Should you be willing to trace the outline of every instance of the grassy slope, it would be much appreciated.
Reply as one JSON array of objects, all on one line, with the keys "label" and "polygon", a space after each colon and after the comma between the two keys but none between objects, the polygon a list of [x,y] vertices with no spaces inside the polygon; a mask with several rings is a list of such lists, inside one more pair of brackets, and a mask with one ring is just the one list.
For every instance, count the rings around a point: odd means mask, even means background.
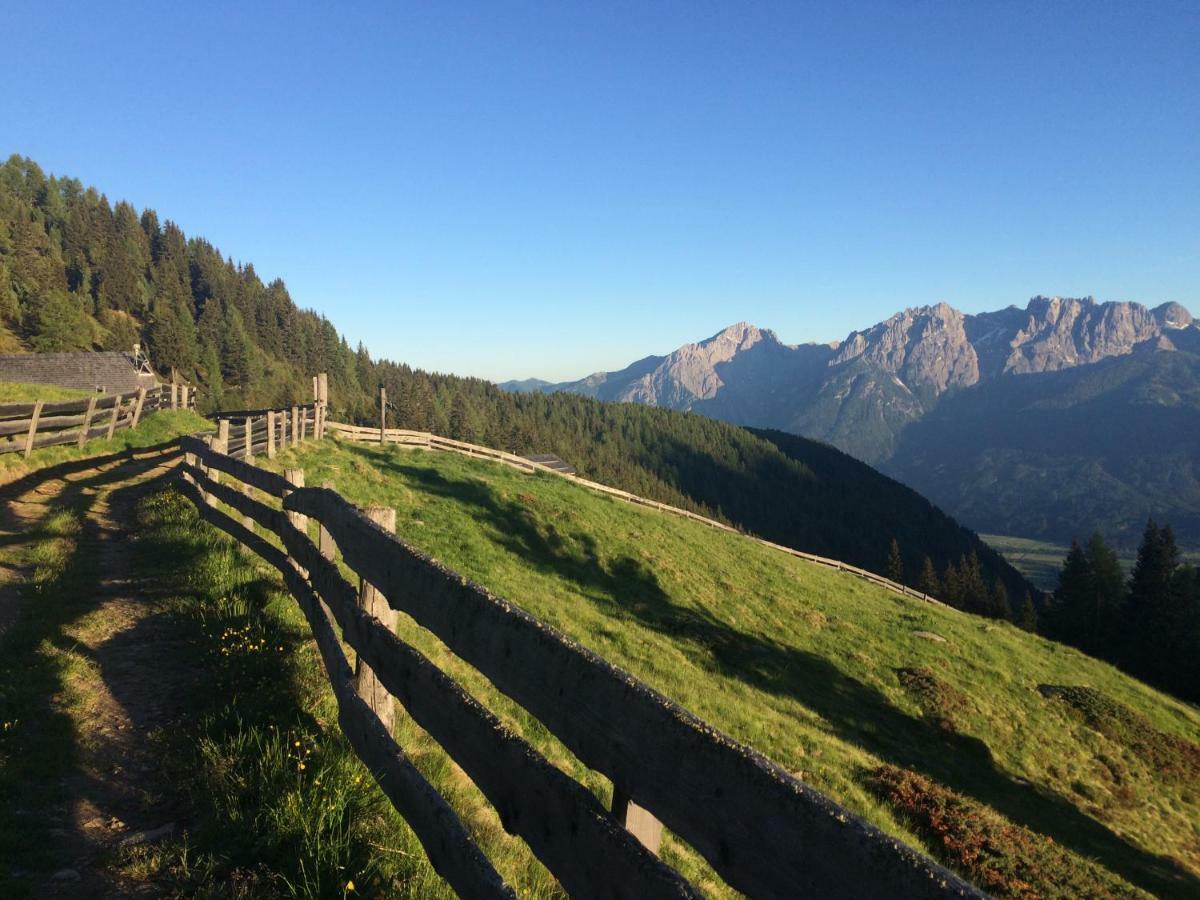
[{"label": "grassy slope", "polygon": [[182,434],[190,434],[214,428],[212,423],[196,413],[190,410],[158,412],[144,418],[136,429],[124,429],[116,431],[112,439],[92,439],[81,448],[76,445],[58,445],[35,450],[27,461],[20,452],[0,455],[0,485],[6,484],[31,472],[64,462],[119,453],[127,450],[151,447],[172,440]]},{"label": "grassy slope", "polygon": [[19,402],[27,402],[40,399],[47,401],[63,401],[88,397],[93,392],[49,385],[17,383],[0,381],[0,403]]},{"label": "grassy slope", "polygon": [[[1136,884],[1160,892],[1196,892],[1200,870],[1200,797],[1195,789],[1162,780],[1137,753],[1083,724],[1064,704],[1041,697],[1038,684],[1087,685],[1144,714],[1158,731],[1200,741],[1200,714],[1079,653],[1001,624],[904,600],[861,582],[691,523],[596,496],[551,476],[531,476],[489,463],[394,448],[326,445],[288,452],[276,465],[301,464],[311,485],[329,481],[359,504],[395,505],[402,537],[545,619],[736,737],[754,746],[884,829],[920,846],[921,838],[870,790],[870,775],[884,762],[910,767],[1103,864]],[[554,745],[546,734],[409,622],[402,632],[545,747]],[[897,668],[926,667],[965,701],[938,722],[900,682]],[[692,877],[706,881],[703,866],[676,846],[668,852]],[[564,750],[551,749],[554,758],[577,772],[583,771]],[[411,724],[405,738],[432,754]],[[919,630],[946,637],[944,645],[917,636]],[[603,779],[588,779],[603,794]]]}]

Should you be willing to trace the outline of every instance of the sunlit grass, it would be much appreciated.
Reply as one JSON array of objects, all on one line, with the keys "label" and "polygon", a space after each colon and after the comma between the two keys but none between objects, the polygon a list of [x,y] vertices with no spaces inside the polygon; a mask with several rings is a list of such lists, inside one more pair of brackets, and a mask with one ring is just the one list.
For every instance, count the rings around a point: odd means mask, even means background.
[{"label": "sunlit grass", "polygon": [[25,402],[32,402],[40,399],[51,402],[87,398],[96,392],[92,391],[66,388],[53,385],[31,384],[0,381],[0,403]]},{"label": "sunlit grass", "polygon": [[[1036,691],[1039,684],[1085,684],[1144,714],[1157,728],[1190,741],[1200,740],[1200,714],[1085,655],[1000,623],[901,598],[846,575],[820,568],[702,526],[592,494],[562,480],[456,456],[366,445],[334,447],[329,441],[281,456],[275,465],[302,465],[309,485],[330,481],[355,503],[396,506],[401,537],[546,620],[893,834],[936,853],[873,787],[872,774],[887,762],[913,768],[1151,889],[1180,888],[1171,861],[1200,873],[1200,802],[1133,757],[1117,785],[1097,759],[1127,751],[1071,717]],[[557,761],[605,796],[604,779],[586,771],[533,722],[419,628],[402,618],[400,631]],[[949,729],[930,719],[897,671],[926,668],[964,699]],[[705,867],[676,842],[667,849],[692,878],[707,879]],[[401,736],[423,751],[425,738],[402,724]],[[937,634],[945,643],[925,639],[920,632]]]}]

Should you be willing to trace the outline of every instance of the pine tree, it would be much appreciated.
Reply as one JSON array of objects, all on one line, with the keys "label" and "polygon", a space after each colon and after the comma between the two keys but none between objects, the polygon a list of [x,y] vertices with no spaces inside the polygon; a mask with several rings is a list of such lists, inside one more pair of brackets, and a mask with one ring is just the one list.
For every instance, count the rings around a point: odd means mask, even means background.
[{"label": "pine tree", "polygon": [[1058,640],[1073,644],[1077,644],[1078,636],[1087,629],[1087,613],[1092,584],[1091,568],[1083,549],[1077,540],[1073,540],[1058,576],[1058,584],[1053,595],[1053,601],[1046,614],[1046,628],[1048,634]]},{"label": "pine tree", "polygon": [[893,537],[890,543],[887,562],[887,578],[898,584],[904,584],[905,580],[904,573],[904,567],[899,546],[898,541]]},{"label": "pine tree", "polygon": [[987,615],[989,610],[988,597],[989,592],[983,576],[982,567],[976,551],[972,550],[961,558],[958,570],[960,601],[962,608],[972,612]]},{"label": "pine tree", "polygon": [[937,576],[932,560],[929,556],[925,556],[923,561],[920,575],[915,589],[929,596],[938,598],[942,591],[942,587]]},{"label": "pine tree", "polygon": [[1185,629],[1187,601],[1179,596],[1175,577],[1179,562],[1179,554],[1170,526],[1160,528],[1151,519],[1146,527],[1129,584],[1129,599],[1127,609],[1127,631],[1129,642],[1126,657],[1133,670],[1158,683],[1172,680],[1172,668],[1183,654],[1178,645],[1181,630]]},{"label": "pine tree", "polygon": [[1017,623],[1020,628],[1029,632],[1035,633],[1038,628],[1038,615],[1030,592],[1026,590],[1016,618]]},{"label": "pine tree", "polygon": [[30,346],[37,352],[58,352],[90,349],[91,344],[91,326],[80,299],[75,295],[59,291],[54,291],[43,298],[29,305],[26,323]]},{"label": "pine tree", "polygon": [[1012,612],[1009,602],[1007,592],[1003,583],[999,578],[995,578],[988,593],[987,606],[987,615],[992,618],[1008,620],[1012,618]]},{"label": "pine tree", "polygon": [[1117,554],[1107,546],[1099,532],[1094,532],[1084,550],[1090,571],[1091,580],[1088,589],[1089,608],[1084,619],[1080,624],[1082,630],[1076,639],[1077,645],[1087,653],[1105,658],[1113,658],[1117,653],[1117,645],[1120,635],[1120,622],[1125,602],[1125,588],[1124,577]]},{"label": "pine tree", "polygon": [[962,600],[963,596],[960,575],[953,562],[947,562],[941,579],[942,591],[942,600],[947,603],[958,608],[963,608]]}]

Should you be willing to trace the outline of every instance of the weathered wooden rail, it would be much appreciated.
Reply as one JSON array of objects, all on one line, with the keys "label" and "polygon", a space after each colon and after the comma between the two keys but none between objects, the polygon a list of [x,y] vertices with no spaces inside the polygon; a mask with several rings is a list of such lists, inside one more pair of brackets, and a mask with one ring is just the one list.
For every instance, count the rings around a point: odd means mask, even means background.
[{"label": "weathered wooden rail", "polygon": [[249,461],[261,454],[273,459],[277,451],[311,438],[318,439],[324,436],[327,405],[327,376],[323,373],[313,378],[313,402],[285,407],[223,411],[210,415],[218,424],[217,440],[229,455]]},{"label": "weathered wooden rail", "polygon": [[185,409],[194,407],[195,389],[185,385],[164,385],[149,390],[143,389],[121,394],[101,394],[70,401],[36,401],[0,404],[0,453],[22,452],[27,459],[34,449],[50,446],[75,443],[81,446],[90,440],[103,437],[111,438],[116,430],[138,426],[142,416],[161,409]]},{"label": "weathered wooden rail", "polygon": [[954,608],[929,595],[875,573],[847,563],[798,550],[748,534],[726,524],[690,511],[639,496],[515,454],[450,439],[429,433],[402,429],[361,426],[330,421],[325,423],[326,432],[352,441],[393,443],[428,450],[437,450],[493,460],[529,472],[543,472],[567,479],[590,490],[617,498],[633,504],[654,509],[702,523],[712,528],[736,534],[783,553],[832,569],[853,574],[890,591],[950,609]]},{"label": "weathered wooden rail", "polygon": [[[387,516],[357,509],[332,489],[305,487],[303,470],[272,473],[222,452],[220,435],[208,439],[184,438],[183,490],[204,517],[279,570],[310,624],[337,700],[340,726],[381,787],[421,840],[433,866],[463,897],[513,896],[446,802],[412,765],[389,731],[394,697],[464,770],[495,808],[505,829],[521,837],[571,895],[593,897],[688,897],[699,893],[656,855],[658,820],[698,851],[731,886],[754,897],[981,896],[973,887],[834,803],[758,753],[719,732],[655,691],[517,607],[436,562],[391,533]],[[387,622],[392,610],[402,611],[534,716],[580,759],[614,783],[614,811],[606,810],[591,792],[559,770],[416,649],[401,641]],[[334,627],[357,654],[357,671],[351,670]],[[359,588],[345,579],[337,557],[362,580]]]}]

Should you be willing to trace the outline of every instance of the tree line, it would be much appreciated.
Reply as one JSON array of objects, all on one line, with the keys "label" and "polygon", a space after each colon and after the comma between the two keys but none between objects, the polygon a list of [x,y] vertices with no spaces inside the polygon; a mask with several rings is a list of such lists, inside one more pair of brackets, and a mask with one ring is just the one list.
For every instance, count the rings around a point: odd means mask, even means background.
[{"label": "tree line", "polygon": [[575,395],[509,394],[486,381],[414,370],[405,364],[373,358],[363,345],[352,348],[325,317],[297,308],[282,280],[262,281],[250,263],[236,263],[203,238],[191,237],[149,208],[140,212],[72,179],[47,175],[31,160],[15,156],[0,166],[0,350],[128,350],[140,342],[160,374],[175,373],[200,387],[200,411],[290,404],[310,398],[312,373],[328,372],[332,414],[360,422],[378,422],[378,387],[383,386],[391,399],[394,424],[520,453],[554,452],[590,477],[647,497],[708,515],[788,546],[840,559],[877,572],[885,572],[889,537],[899,537],[911,569],[927,556],[937,564],[953,602],[974,605],[978,578],[1018,596],[1028,587],[1017,572],[975,536],[912,491],[829,446],[776,432],[755,432],[700,416],[630,404],[608,404]]},{"label": "tree line", "polygon": [[1058,576],[1058,584],[1044,614],[1044,633],[1049,637],[1075,646],[1088,654],[1111,662],[1133,675],[1185,699],[1200,701],[1200,575],[1195,566],[1183,564],[1170,525],[1160,526],[1151,519],[1144,530],[1134,566],[1126,579],[1118,558],[1098,532],[1085,543],[1073,541]]}]

